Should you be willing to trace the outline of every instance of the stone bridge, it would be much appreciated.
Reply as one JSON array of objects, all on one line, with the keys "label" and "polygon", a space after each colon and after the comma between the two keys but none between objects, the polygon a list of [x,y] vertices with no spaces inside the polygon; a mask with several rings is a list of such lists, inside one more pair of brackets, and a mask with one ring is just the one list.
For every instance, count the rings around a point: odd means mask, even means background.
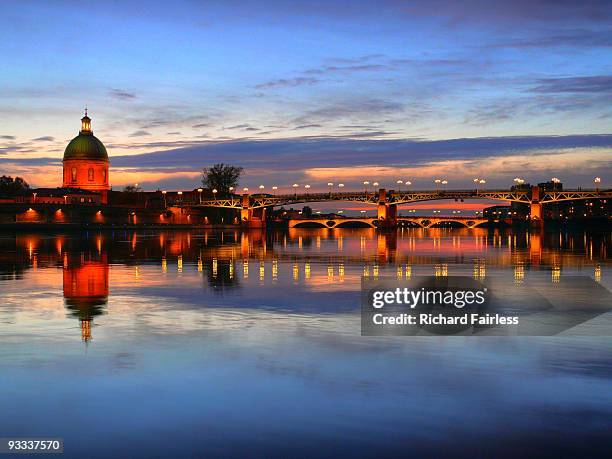
[{"label": "stone bridge", "polygon": [[[307,227],[330,228],[367,227],[373,228],[377,228],[379,223],[378,218],[369,218],[335,218],[331,219],[321,218],[314,218],[292,219],[288,221],[288,228],[294,228]],[[412,216],[410,217],[397,217],[396,222],[408,222],[415,226],[423,228],[428,228],[435,227],[444,223],[456,223],[468,228],[474,228],[488,222],[487,218],[457,217],[452,217],[438,216],[434,217],[428,216]],[[509,219],[507,223],[511,223]]]}]

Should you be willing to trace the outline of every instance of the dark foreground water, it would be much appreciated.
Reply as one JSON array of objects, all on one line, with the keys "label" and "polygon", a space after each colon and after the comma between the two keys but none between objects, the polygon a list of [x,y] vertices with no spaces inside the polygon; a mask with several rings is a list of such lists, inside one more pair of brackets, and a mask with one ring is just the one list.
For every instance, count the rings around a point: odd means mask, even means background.
[{"label": "dark foreground water", "polygon": [[[567,275],[588,275],[607,288],[612,288],[612,272],[608,257],[610,234],[537,234],[489,232],[485,230],[418,230],[378,236],[373,230],[292,230],[283,233],[195,232],[136,233],[127,232],[54,235],[0,234],[0,437],[63,437],[66,458],[358,457],[598,457],[608,454],[612,443],[612,338],[603,336],[507,337],[361,337],[359,313],[360,276],[468,275],[480,279],[498,275],[520,293],[524,282],[534,276],[554,284]],[[610,334],[612,321],[609,314],[579,327],[582,335]]]}]

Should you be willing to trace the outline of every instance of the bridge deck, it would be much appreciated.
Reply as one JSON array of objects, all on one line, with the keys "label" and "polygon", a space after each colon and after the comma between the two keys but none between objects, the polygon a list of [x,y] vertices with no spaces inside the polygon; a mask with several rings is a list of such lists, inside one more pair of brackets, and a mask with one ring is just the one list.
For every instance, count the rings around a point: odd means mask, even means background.
[{"label": "bridge deck", "polygon": [[[397,205],[435,200],[457,200],[474,199],[495,200],[507,202],[517,202],[527,204],[533,203],[531,190],[448,190],[398,191],[390,191],[385,193],[384,203]],[[248,195],[250,208],[273,207],[301,203],[338,201],[353,202],[373,205],[380,204],[380,197],[378,192],[366,192],[361,192],[283,194],[281,195],[266,195],[260,194]],[[538,202],[542,204],[571,200],[612,198],[612,190],[584,189],[570,189],[559,191],[542,191]],[[243,208],[244,196],[234,195],[229,197],[203,201],[199,203],[188,204],[193,207],[210,207],[233,208],[238,209]]]}]

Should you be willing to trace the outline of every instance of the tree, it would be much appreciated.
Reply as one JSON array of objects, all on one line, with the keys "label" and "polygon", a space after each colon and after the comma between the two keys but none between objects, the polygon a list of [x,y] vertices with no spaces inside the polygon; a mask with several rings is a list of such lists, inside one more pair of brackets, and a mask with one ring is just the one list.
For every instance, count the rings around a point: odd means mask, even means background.
[{"label": "tree", "polygon": [[230,188],[236,189],[238,186],[240,178],[243,172],[243,168],[234,166],[227,165],[223,163],[218,163],[209,168],[204,168],[202,174],[202,183],[205,188],[218,190],[219,193],[226,194],[230,192]]},{"label": "tree", "polygon": [[0,179],[0,195],[10,197],[18,196],[26,194],[30,191],[30,186],[23,178],[19,177],[14,178],[10,176],[5,176],[3,175]]},{"label": "tree", "polygon": [[142,191],[142,188],[136,184],[134,185],[128,185],[124,187],[123,192],[133,193]]},{"label": "tree", "polygon": [[302,216],[307,217],[311,217],[313,212],[311,207],[307,206],[304,206],[302,210]]}]

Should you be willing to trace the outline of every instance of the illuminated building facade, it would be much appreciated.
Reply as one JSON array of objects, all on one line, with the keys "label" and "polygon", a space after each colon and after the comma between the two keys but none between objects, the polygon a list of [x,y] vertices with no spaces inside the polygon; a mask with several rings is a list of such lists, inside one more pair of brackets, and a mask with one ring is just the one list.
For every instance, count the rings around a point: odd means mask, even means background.
[{"label": "illuminated building facade", "polygon": [[70,141],[65,150],[63,160],[63,188],[77,188],[100,193],[102,203],[108,203],[109,177],[109,161],[106,149],[102,142],[94,136],[91,127],[91,120],[87,115],[87,109],[85,115],[81,120],[81,129],[76,137]]}]

